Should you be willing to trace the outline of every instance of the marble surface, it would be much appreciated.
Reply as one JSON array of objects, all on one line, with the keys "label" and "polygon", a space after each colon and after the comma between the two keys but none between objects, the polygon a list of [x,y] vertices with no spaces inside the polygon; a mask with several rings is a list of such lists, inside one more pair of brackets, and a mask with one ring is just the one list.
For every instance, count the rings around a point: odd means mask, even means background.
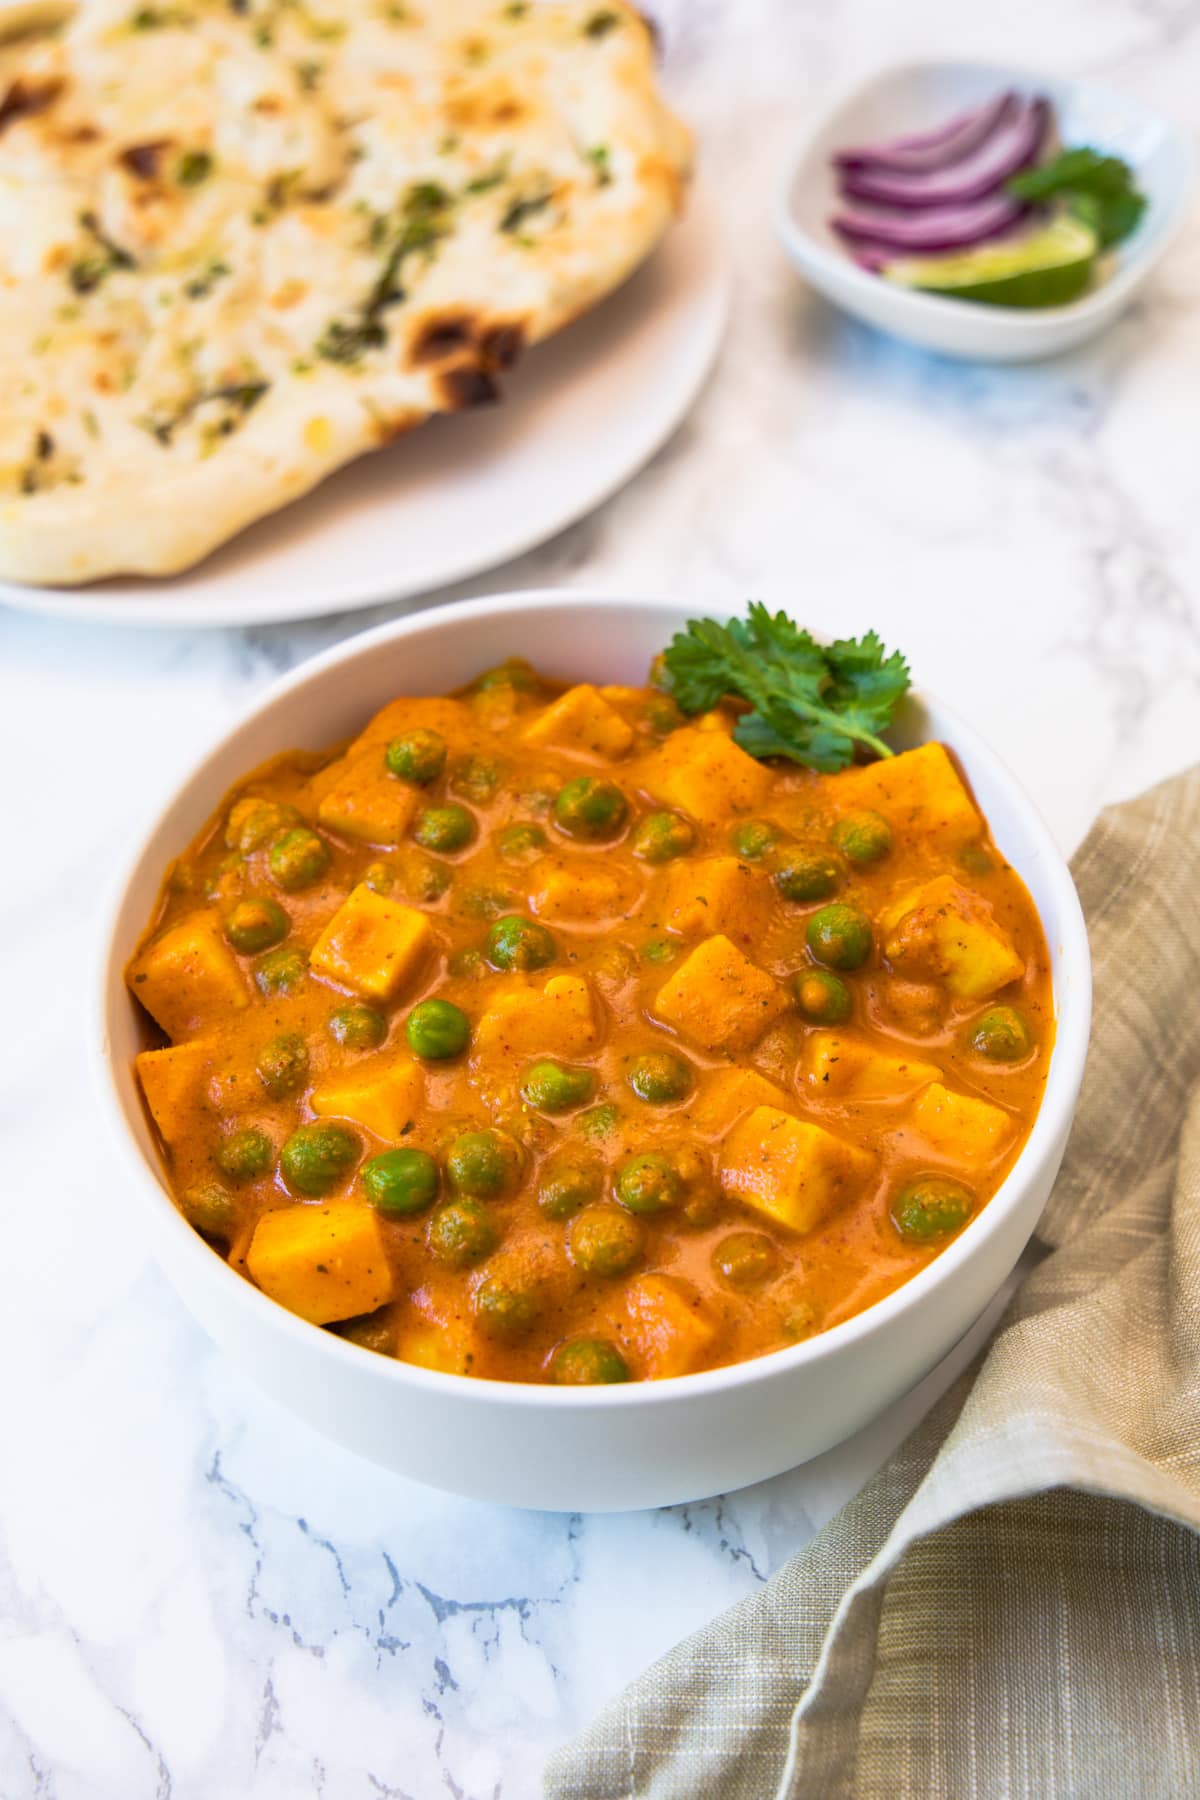
[{"label": "marble surface", "polygon": [[[0,960],[5,1274],[0,1312],[0,1792],[9,1797],[342,1796],[513,1800],[536,1793],[543,1755],[675,1639],[756,1586],[857,1488],[931,1397],[938,1375],[892,1416],[805,1469],[710,1503],[631,1517],[529,1516],[446,1499],[389,1477],[321,1442],[236,1378],[187,1317],[126,1223],[87,1074],[88,1000],[104,893],[134,836],[198,751],[273,675],[370,618],[201,636],[68,628],[0,612],[0,757],[5,805]],[[1062,362],[1018,371],[956,366],[910,352],[837,318],[795,282],[769,237],[772,187],[800,122],[838,87],[886,61],[926,53],[990,55],[1106,76],[1187,119],[1200,69],[1200,5],[1194,0],[1019,0],[985,9],[921,0],[896,9],[868,0],[679,0],[663,13],[669,83],[701,133],[705,167],[725,211],[737,285],[730,337],[712,383],[683,428],[633,486],[553,543],[456,593],[550,582],[686,594],[699,605],[761,594],[826,629],[873,625],[906,648],[922,683],[955,698],[1036,792],[1061,843],[1073,846],[1099,808],[1200,756],[1200,510],[1196,505],[1195,411],[1200,388],[1200,230],[1194,220],[1135,311],[1104,340]]]}]

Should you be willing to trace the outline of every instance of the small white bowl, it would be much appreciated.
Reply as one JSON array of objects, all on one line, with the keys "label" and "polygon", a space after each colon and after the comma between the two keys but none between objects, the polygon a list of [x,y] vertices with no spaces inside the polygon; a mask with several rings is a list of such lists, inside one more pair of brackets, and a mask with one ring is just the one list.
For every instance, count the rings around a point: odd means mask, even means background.
[{"label": "small white bowl", "polygon": [[126,1191],[147,1244],[200,1322],[249,1376],[331,1438],[411,1478],[478,1498],[532,1508],[604,1511],[676,1503],[736,1488],[802,1462],[850,1434],[896,1400],[946,1354],[996,1293],[1036,1225],[1062,1157],[1083,1070],[1090,1020],[1090,966],[1085,926],[1068,869],[1034,808],[998,760],[960,719],[926,695],[906,709],[897,741],[944,740],[959,755],[1000,847],[1022,875],[1041,914],[1052,956],[1057,1033],[1044,1100],[1029,1140],[1005,1183],[956,1241],[906,1285],[857,1317],[807,1342],[754,1360],[662,1382],[578,1389],[489,1381],[434,1372],[368,1352],[287,1312],[231,1269],[182,1218],[170,1198],[134,1076],[133,1057],[141,1046],[139,1012],[124,984],[123,969],[151,912],[166,863],[185,848],[235,781],[276,752],[299,746],[318,748],[350,736],[384,703],[401,693],[444,693],[510,655],[525,656],[550,674],[634,684],[693,609],[677,603],[548,591],[503,596],[424,611],[353,638],[278,682],[238,728],[222,738],[150,827],[120,891],[107,941],[94,1042],[104,1106],[114,1131]]},{"label": "small white bowl", "polygon": [[[804,276],[836,306],[894,336],[952,357],[1001,362],[1035,360],[1071,349],[1111,323],[1128,304],[1161,257],[1182,221],[1194,185],[1194,158],[1183,132],[1135,100],[1089,80],[1053,77],[1018,68],[970,63],[916,63],[884,72],[843,100],[805,140],[792,160],[778,199],[776,226],[787,255]],[[927,129],[1007,89],[1049,97],[1063,146],[1088,146],[1118,155],[1129,163],[1149,203],[1136,231],[1113,252],[1113,265],[1094,291],[1067,305],[1034,309],[1007,308],[909,291],[859,267],[827,222],[839,204],[832,157],[838,150]]]}]

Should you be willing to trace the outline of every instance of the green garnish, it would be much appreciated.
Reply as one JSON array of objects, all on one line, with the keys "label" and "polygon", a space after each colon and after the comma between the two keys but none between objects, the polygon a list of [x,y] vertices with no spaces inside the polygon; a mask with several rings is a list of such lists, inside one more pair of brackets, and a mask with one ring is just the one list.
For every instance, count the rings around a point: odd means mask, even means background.
[{"label": "green garnish", "polygon": [[1089,147],[1067,149],[1049,162],[1016,175],[1007,181],[1007,190],[1018,198],[1036,203],[1061,196],[1072,215],[1095,231],[1102,248],[1119,242],[1133,231],[1145,210],[1146,198],[1136,188],[1132,168],[1120,158],[1103,154]]},{"label": "green garnish", "polygon": [[527,219],[545,210],[551,203],[553,196],[549,191],[541,194],[513,200],[501,219],[499,229],[507,233],[516,233]]},{"label": "green garnish", "polygon": [[603,9],[592,14],[585,23],[583,29],[586,36],[593,39],[601,39],[620,24],[620,15],[612,9]]},{"label": "green garnish", "polygon": [[105,234],[94,211],[85,211],[79,215],[79,224],[95,245],[93,251],[70,265],[67,271],[67,277],[73,290],[80,294],[92,292],[114,271],[133,269],[136,265],[134,257]]},{"label": "green garnish", "polygon": [[[357,318],[349,322],[333,319],[315,346],[316,353],[325,360],[343,364],[356,363],[367,351],[384,346],[388,335],[381,314],[407,297],[400,278],[406,258],[419,251],[431,252],[449,228],[448,213],[453,197],[435,182],[413,184],[405,198],[397,232],[390,246],[381,271]],[[377,235],[386,240],[386,226]]]},{"label": "green garnish", "polygon": [[662,684],[687,715],[706,711],[730,694],[749,702],[752,710],[738,718],[734,740],[754,757],[782,756],[825,773],[847,767],[859,745],[884,758],[894,754],[878,735],[890,725],[897,704],[909,686],[909,669],[901,652],[887,654],[876,632],[822,646],[781,612],[772,615],[762,603],[753,602],[744,621],[691,620],[662,655]]},{"label": "green garnish", "polygon": [[175,172],[175,179],[180,186],[190,187],[200,185],[211,175],[214,164],[213,156],[205,150],[193,150],[184,153],[179,159]]}]

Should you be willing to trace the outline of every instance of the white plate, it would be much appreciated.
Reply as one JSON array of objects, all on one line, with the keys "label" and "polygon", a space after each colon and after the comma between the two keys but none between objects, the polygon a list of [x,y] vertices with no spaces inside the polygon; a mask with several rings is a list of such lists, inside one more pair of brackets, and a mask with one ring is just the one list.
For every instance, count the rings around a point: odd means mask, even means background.
[{"label": "white plate", "polygon": [[[877,77],[833,109],[792,159],[780,196],[776,225],[786,252],[802,274],[836,306],[891,334],[947,355],[1005,362],[1037,359],[1074,347],[1116,319],[1158,261],[1182,220],[1193,186],[1193,157],[1188,140],[1174,125],[1133,99],[1090,80],[1049,77],[1026,69],[970,63],[927,63],[898,67]],[[837,199],[831,156],[836,150],[926,129],[1009,88],[1050,98],[1062,143],[1111,151],[1129,163],[1149,204],[1137,229],[1115,252],[1113,269],[1094,291],[1066,306],[1024,310],[909,292],[858,267],[827,224]]]},{"label": "white plate", "polygon": [[94,622],[165,627],[223,626],[295,619],[366,607],[436,588],[507,560],[553,535],[608,498],[637,471],[676,428],[706,378],[718,348],[727,312],[728,282],[713,209],[699,190],[692,195],[685,216],[641,269],[601,306],[537,349],[504,380],[504,400],[495,408],[433,419],[393,446],[363,458],[329,478],[317,491],[255,525],[188,572],[168,579],[116,578],[77,589],[0,584],[0,601],[28,611]]}]

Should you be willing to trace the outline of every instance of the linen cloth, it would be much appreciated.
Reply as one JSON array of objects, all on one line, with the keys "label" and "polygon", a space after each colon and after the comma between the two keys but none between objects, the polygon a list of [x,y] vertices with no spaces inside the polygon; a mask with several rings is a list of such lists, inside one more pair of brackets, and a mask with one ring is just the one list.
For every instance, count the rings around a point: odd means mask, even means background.
[{"label": "linen cloth", "polygon": [[809,1800],[813,1795],[961,1800],[971,1796],[1173,1799],[1200,1794],[1200,1300],[1200,768],[1102,815],[1072,865],[1090,930],[1095,973],[1095,1026],[1075,1129],[1037,1237],[1047,1253],[1018,1291],[989,1346],[862,1493],[768,1583],[657,1663],[547,1764],[547,1800]]}]

